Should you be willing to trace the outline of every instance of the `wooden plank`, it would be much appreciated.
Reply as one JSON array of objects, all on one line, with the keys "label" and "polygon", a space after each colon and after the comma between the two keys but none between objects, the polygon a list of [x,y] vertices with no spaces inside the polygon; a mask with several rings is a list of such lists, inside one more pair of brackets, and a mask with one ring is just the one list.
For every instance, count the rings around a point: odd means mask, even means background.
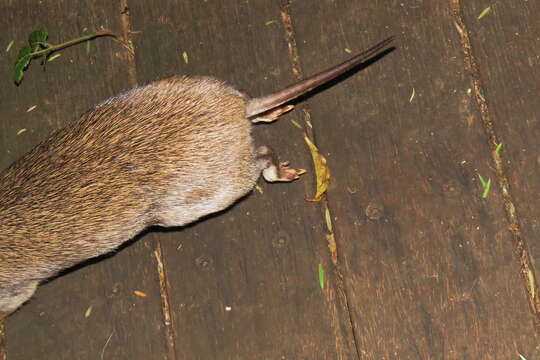
[{"label": "wooden plank", "polygon": [[[356,356],[351,330],[343,298],[334,285],[321,290],[317,273],[318,263],[329,264],[329,258],[324,237],[325,233],[318,207],[302,199],[314,189],[311,175],[295,183],[270,185],[261,183],[264,194],[255,192],[227,211],[181,230],[161,233],[168,284],[177,358],[194,359],[238,359],[311,358],[316,354],[322,358],[350,359]],[[290,64],[279,9],[275,2],[230,2],[166,1],[159,6],[141,1],[131,5],[134,29],[144,31],[135,40],[139,79],[146,81],[173,74],[194,74],[216,76],[253,95],[263,94],[278,89],[291,82]],[[300,167],[309,167],[311,162],[300,132],[288,120],[299,116],[294,114],[271,125],[256,126],[255,133],[259,144],[266,143],[279,150],[281,157]],[[336,284],[333,272],[327,274],[331,284]]]},{"label": "wooden plank", "polygon": [[[6,321],[7,359],[150,359],[164,358],[166,353],[158,276],[153,254],[154,243],[142,238],[138,243],[123,250],[118,255],[71,272],[40,287],[35,297]],[[52,2],[14,1],[0,4],[3,16],[0,20],[3,45],[13,39],[15,43],[11,52],[0,57],[0,79],[2,79],[0,112],[2,116],[0,135],[0,167],[4,168],[55,129],[74,119],[94,104],[130,85],[126,71],[131,61],[122,47],[110,39],[99,39],[91,43],[90,54],[86,54],[86,45],[81,45],[61,51],[62,57],[48,64],[44,72],[37,62],[31,65],[21,86],[17,87],[12,84],[12,69],[17,50],[26,40],[29,32],[43,25],[50,33],[50,43],[60,42],[79,36],[85,26],[90,31],[103,26],[120,33],[120,6],[113,2],[56,1]],[[132,290],[141,290],[149,295],[144,298],[135,296]],[[26,127],[26,132],[17,137],[17,131]],[[34,105],[38,105],[31,113],[26,110]]]},{"label": "wooden plank", "polygon": [[533,325],[534,317],[530,311],[520,278],[520,265],[515,255],[501,196],[495,185],[485,200],[477,176],[492,177],[490,151],[476,104],[468,93],[470,77],[465,68],[464,56],[448,2],[436,2],[411,4],[399,3],[335,1],[331,2],[293,2],[292,17],[297,36],[301,63],[306,74],[346,56],[345,48],[357,51],[391,34],[399,35],[397,50],[336,86],[316,96],[309,102],[317,141],[328,160],[333,176],[333,185],[328,195],[338,248],[338,266],[344,276],[355,334],[362,358],[373,359],[493,359],[517,357],[517,351],[533,355],[538,342]]},{"label": "wooden plank", "polygon": [[[540,211],[540,205],[535,199],[540,189],[539,166],[540,162],[538,136],[540,132],[540,120],[538,116],[540,85],[540,75],[538,55],[540,48],[538,37],[540,33],[540,24],[533,18],[540,10],[540,4],[536,2],[491,4],[481,0],[470,2],[463,2],[461,14],[469,32],[483,95],[476,101],[485,105],[484,119],[493,125],[492,140],[492,148],[496,148],[496,144],[503,143],[499,152],[500,158],[494,155],[495,163],[499,162],[500,166],[495,166],[493,171],[507,184],[507,208],[516,210],[507,212],[514,230],[516,251],[522,264],[523,286],[528,291],[531,307],[536,313],[538,322],[540,322],[540,300],[538,296],[538,281],[531,288],[530,275],[539,266],[540,256],[540,245],[537,240],[540,233],[538,215]],[[478,16],[489,6],[491,11],[478,21]],[[538,269],[534,278],[538,280]]]}]

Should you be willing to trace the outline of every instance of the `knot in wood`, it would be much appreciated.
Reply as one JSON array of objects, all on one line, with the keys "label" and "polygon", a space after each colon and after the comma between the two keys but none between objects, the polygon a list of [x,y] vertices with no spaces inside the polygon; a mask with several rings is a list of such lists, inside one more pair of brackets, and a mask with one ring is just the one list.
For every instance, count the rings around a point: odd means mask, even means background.
[{"label": "knot in wood", "polygon": [[208,270],[212,264],[212,259],[205,256],[201,256],[197,258],[196,258],[195,262],[196,266],[204,270]]},{"label": "knot in wood", "polygon": [[366,208],[365,211],[365,215],[371,220],[379,220],[382,216],[383,218],[384,211],[384,207],[379,203],[369,203]]}]

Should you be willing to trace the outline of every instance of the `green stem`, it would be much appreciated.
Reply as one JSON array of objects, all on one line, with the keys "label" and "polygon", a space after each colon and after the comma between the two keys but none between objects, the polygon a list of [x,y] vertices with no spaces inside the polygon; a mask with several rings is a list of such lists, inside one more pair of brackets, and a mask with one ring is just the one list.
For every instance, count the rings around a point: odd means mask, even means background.
[{"label": "green stem", "polygon": [[33,57],[41,55],[47,53],[47,54],[56,51],[60,50],[79,43],[94,39],[94,38],[108,36],[112,37],[121,43],[125,46],[124,42],[118,39],[117,35],[111,32],[104,30],[96,32],[56,45],[48,44],[49,46],[47,48],[28,54]]}]

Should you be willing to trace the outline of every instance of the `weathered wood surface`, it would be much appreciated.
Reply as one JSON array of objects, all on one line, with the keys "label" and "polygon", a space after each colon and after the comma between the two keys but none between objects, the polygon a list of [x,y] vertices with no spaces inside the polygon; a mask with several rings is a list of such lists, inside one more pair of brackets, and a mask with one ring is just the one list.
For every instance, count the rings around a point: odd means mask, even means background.
[{"label": "weathered wood surface", "polygon": [[[540,258],[540,241],[538,241],[540,204],[537,200],[540,192],[540,155],[540,119],[538,115],[540,108],[540,74],[537,69],[540,64],[540,44],[538,40],[540,35],[540,23],[534,20],[534,15],[540,11],[540,2],[525,2],[522,7],[511,3],[501,3],[494,6],[490,21],[475,22],[472,14],[476,14],[489,5],[485,0],[477,3],[464,4],[464,11],[470,24],[471,41],[479,69],[479,76],[485,89],[484,95],[487,109],[485,119],[494,123],[493,143],[502,143],[500,164],[508,190],[508,213],[516,242],[524,247],[521,253],[522,272],[526,272],[529,267],[538,269]],[[530,301],[540,314],[540,302],[537,291],[528,290]],[[498,166],[492,170],[493,177],[497,176]],[[510,209],[515,208],[515,212]]]},{"label": "weathered wood surface", "polygon": [[[511,358],[518,352],[537,355],[533,315],[528,305],[519,263],[500,194],[495,187],[484,201],[477,174],[493,178],[491,152],[474,96],[468,93],[471,75],[466,68],[462,44],[454,23],[453,7],[441,2],[413,7],[407,5],[392,7],[371,2],[364,5],[341,2],[336,4],[295,2],[292,15],[297,33],[302,63],[306,73],[312,72],[329,58],[335,58],[346,48],[372,42],[389,31],[399,34],[398,51],[356,76],[319,95],[320,100],[310,103],[317,142],[327,155],[334,177],[334,187],[329,193],[329,205],[334,219],[338,246],[358,347],[367,358],[440,358],[443,354],[450,358]],[[311,19],[325,16],[340,20],[315,23]]]},{"label": "weathered wood surface", "polygon": [[[257,141],[277,148],[282,158],[311,172],[293,184],[261,185],[265,193],[255,192],[227,211],[183,229],[150,232],[114,256],[96,262],[42,285],[32,300],[5,322],[6,359],[446,359],[539,358],[536,303],[521,272],[540,258],[537,200],[539,167],[537,137],[540,127],[536,118],[540,73],[537,66],[539,24],[533,21],[538,3],[496,4],[481,22],[476,17],[488,5],[487,1],[422,3],[329,1],[307,2],[129,1],[113,2],[24,1],[2,3],[0,50],[13,38],[19,46],[28,32],[43,24],[51,33],[51,42],[67,39],[102,25],[118,33],[133,31],[134,58],[110,38],[92,42],[92,55],[87,55],[84,45],[68,49],[43,72],[33,63],[22,86],[16,87],[10,82],[14,52],[0,55],[0,114],[0,168],[4,168],[51,132],[104,98],[132,85],[179,73],[218,76],[254,96],[277,89],[303,75],[309,75],[348,56],[346,49],[356,52],[390,35],[399,35],[394,52],[311,98],[277,123],[255,127]],[[326,201],[318,205],[302,200],[313,193],[314,183],[310,155],[292,119],[312,132],[331,169],[333,181]],[[500,154],[504,168],[497,166],[491,126],[504,146]],[[478,174],[494,181],[488,198],[483,200]],[[337,245],[337,263],[328,249],[330,219]],[[317,264],[326,268],[326,289],[319,289]],[[511,203],[518,209],[515,217],[506,210]],[[499,185],[508,178],[509,195]],[[134,296],[133,290],[145,291],[147,297]],[[309,114],[313,130],[304,122]],[[21,127],[29,131],[16,136]]]}]

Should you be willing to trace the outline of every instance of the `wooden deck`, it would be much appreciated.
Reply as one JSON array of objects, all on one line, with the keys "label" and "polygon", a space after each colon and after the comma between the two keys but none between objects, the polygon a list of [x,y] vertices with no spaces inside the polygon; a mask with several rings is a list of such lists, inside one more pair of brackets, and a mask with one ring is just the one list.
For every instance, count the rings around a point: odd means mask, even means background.
[{"label": "wooden deck", "polygon": [[[0,22],[0,168],[4,168],[53,131],[72,120],[94,104],[126,88],[175,74],[203,74],[221,78],[254,96],[273,91],[335,63],[391,35],[397,35],[395,51],[299,104],[294,112],[274,124],[255,127],[257,141],[278,148],[282,158],[310,171],[299,182],[273,185],[260,182],[264,193],[255,192],[227,211],[183,229],[150,231],[116,254],[74,270],[40,287],[32,300],[4,322],[4,333],[0,332],[0,359],[205,359],[521,359],[539,359],[540,302],[534,268],[540,260],[540,26],[538,1],[496,2],[486,0],[408,1],[266,1],[136,0],[56,1],[19,0],[2,2]],[[42,25],[50,32],[50,42],[64,41],[102,26],[133,40],[134,56],[109,38],[92,41],[89,55],[85,45],[70,47],[44,69],[33,63],[19,88],[11,82],[16,48],[26,41],[27,34]],[[315,189],[311,156],[293,119],[313,135],[332,172],[332,183],[326,200],[318,204],[304,201]],[[491,191],[484,200],[479,175],[492,181]],[[319,263],[325,270],[325,288],[321,289],[318,276]],[[491,11],[479,21],[477,16],[491,4]],[[9,54],[4,50],[11,39],[16,41]],[[333,240],[337,250],[328,250]]]}]

